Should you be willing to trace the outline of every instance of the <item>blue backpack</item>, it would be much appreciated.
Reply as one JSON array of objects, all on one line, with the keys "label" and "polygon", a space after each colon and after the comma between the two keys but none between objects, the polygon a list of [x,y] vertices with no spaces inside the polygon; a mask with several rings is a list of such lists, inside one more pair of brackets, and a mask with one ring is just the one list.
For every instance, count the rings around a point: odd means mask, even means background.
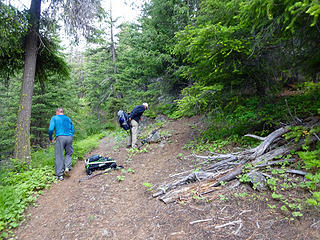
[{"label": "blue backpack", "polygon": [[120,126],[121,127],[125,130],[129,130],[130,128],[129,119],[129,115],[122,110],[119,110],[118,113],[118,122]]}]

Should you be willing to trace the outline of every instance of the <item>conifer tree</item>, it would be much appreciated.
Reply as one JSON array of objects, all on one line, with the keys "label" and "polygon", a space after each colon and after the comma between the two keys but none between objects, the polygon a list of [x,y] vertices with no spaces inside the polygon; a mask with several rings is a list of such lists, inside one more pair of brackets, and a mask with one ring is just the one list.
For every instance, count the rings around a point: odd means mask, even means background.
[{"label": "conifer tree", "polygon": [[[37,66],[37,61],[39,46],[41,42],[39,36],[41,9],[41,0],[32,0],[29,12],[30,16],[29,30],[27,34],[25,46],[24,72],[23,74],[19,108],[17,121],[14,157],[20,159],[30,159],[30,129],[31,113],[32,99]],[[84,35],[89,36],[92,32],[92,26],[89,22],[96,16],[97,16],[100,9],[100,1],[88,1],[84,0],[82,1],[58,1],[53,4],[54,8],[52,13],[57,14],[57,8],[61,4],[64,8],[64,17],[65,23],[71,33],[77,29],[82,29]]]}]

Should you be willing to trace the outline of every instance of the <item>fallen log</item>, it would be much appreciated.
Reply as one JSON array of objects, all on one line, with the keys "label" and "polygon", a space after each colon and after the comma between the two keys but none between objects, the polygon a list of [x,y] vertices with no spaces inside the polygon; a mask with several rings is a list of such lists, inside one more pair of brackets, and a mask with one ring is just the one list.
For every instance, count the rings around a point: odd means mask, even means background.
[{"label": "fallen log", "polygon": [[[198,181],[198,182],[210,179],[212,182],[210,186],[204,190],[198,192],[199,196],[202,194],[207,194],[216,191],[216,188],[224,182],[228,182],[236,178],[241,174],[242,174],[246,163],[250,163],[252,169],[249,175],[254,173],[258,169],[275,165],[287,162],[294,162],[298,160],[294,159],[289,159],[273,160],[275,159],[279,159],[279,156],[284,156],[288,154],[292,151],[298,151],[305,143],[305,139],[301,138],[298,142],[292,141],[288,141],[281,136],[290,131],[290,126],[285,126],[276,130],[265,137],[261,137],[250,134],[245,135],[262,141],[257,147],[237,152],[225,154],[221,154],[215,153],[209,156],[202,156],[194,154],[192,155],[197,159],[204,159],[210,166],[204,166],[202,170],[196,173],[194,172],[173,183],[167,184],[159,188],[157,193],[153,194],[153,197],[159,197],[159,199],[166,203],[179,199],[179,194],[186,190],[186,188],[175,189],[180,186]],[[319,118],[310,118],[309,120],[304,126],[311,128],[314,124],[319,125]],[[286,171],[287,173],[298,174],[303,176],[308,173],[301,171],[292,169]],[[308,143],[311,144],[320,140],[317,135],[308,137]],[[260,172],[261,177],[265,177],[272,178],[268,174]],[[253,174],[252,179],[257,178]]]},{"label": "fallen log", "polygon": [[267,136],[263,142],[257,147],[254,150],[254,152],[251,157],[253,159],[262,155],[265,151],[272,143],[273,141],[289,131],[289,127],[283,127],[281,128],[276,130]]},{"label": "fallen log", "polygon": [[202,171],[198,171],[200,172],[194,172],[175,182],[171,184],[168,184],[162,187],[158,188],[158,192],[157,192],[151,196],[156,197],[163,195],[169,190],[175,189],[178,185],[179,186],[192,182],[198,181],[209,178],[215,176],[215,174],[213,173]]},{"label": "fallen log", "polygon": [[218,179],[217,183],[216,183],[212,185],[211,186],[211,187],[215,187],[219,186],[222,182],[227,182],[234,179],[243,172],[242,171],[242,170],[244,166],[242,165],[240,166],[235,169],[234,169],[224,176]]}]

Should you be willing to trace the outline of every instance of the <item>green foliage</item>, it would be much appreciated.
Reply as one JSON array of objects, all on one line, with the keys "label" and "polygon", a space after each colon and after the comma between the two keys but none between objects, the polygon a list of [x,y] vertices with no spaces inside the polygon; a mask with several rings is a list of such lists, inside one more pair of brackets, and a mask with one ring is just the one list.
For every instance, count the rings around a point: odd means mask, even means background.
[{"label": "green foliage", "polygon": [[79,159],[83,159],[86,154],[95,148],[99,145],[99,140],[103,137],[107,135],[107,132],[101,132],[101,133],[93,135],[85,139],[78,141],[74,143],[74,149],[75,155],[74,157]]},{"label": "green foliage", "polygon": [[276,208],[276,205],[267,204],[269,208],[274,209]]},{"label": "green foliage", "polygon": [[306,202],[310,205],[316,206],[320,206],[320,192],[313,192],[313,198],[307,199]]},{"label": "green foliage", "polygon": [[229,144],[233,143],[232,139],[227,139],[223,140],[221,139],[210,141],[204,141],[202,138],[199,142],[199,140],[194,140],[185,145],[184,148],[197,152],[206,152],[204,151],[217,152],[224,153],[228,148]]},{"label": "green foliage", "polygon": [[229,198],[221,194],[219,196],[219,200],[222,201],[227,201],[228,199]]},{"label": "green foliage", "polygon": [[316,25],[320,12],[320,5],[318,1],[312,1],[308,0],[306,1],[289,1],[291,5],[291,7],[289,4],[288,10],[292,16],[293,17],[290,22],[289,20],[289,26],[288,24],[287,29],[289,29],[294,28],[297,21],[301,14],[303,15],[306,14],[310,15],[312,19],[312,23],[309,25],[312,27]]},{"label": "green foliage", "polygon": [[320,156],[320,144],[318,141],[318,149],[313,151],[299,152],[297,152],[300,158],[304,160],[304,164],[305,164],[304,168],[308,170],[318,170],[316,171],[320,172],[320,160],[319,162]]},{"label": "green foliage", "polygon": [[52,77],[50,80],[51,75],[58,79],[68,79],[70,76],[70,70],[69,66],[66,61],[66,57],[62,54],[56,34],[51,34],[48,36],[41,36],[41,40],[42,44],[40,46],[39,52],[37,57],[36,70],[36,79],[43,85],[45,81],[52,81]]},{"label": "green foliage", "polygon": [[22,69],[23,65],[23,39],[27,33],[28,23],[28,16],[26,12],[20,12],[15,8],[10,5],[9,6],[0,1],[0,37],[1,41],[0,54],[0,82],[5,80],[8,84],[8,77],[13,75],[17,73]]},{"label": "green foliage", "polygon": [[123,176],[117,176],[117,179],[119,182],[124,181],[125,177]]},{"label": "green foliage", "polygon": [[248,175],[246,174],[244,174],[240,176],[239,181],[243,183],[247,183],[251,181]]},{"label": "green foliage", "polygon": [[300,212],[298,211],[296,212],[292,212],[292,216],[295,217],[300,217],[304,215]]},{"label": "green foliage", "polygon": [[306,130],[307,129],[300,126],[296,126],[298,127],[292,127],[290,128],[290,132],[289,132],[285,134],[284,135],[285,139],[288,140],[292,138],[294,138],[296,143],[297,142],[298,142],[302,136],[302,135],[306,135],[307,134]]},{"label": "green foliage", "polygon": [[[320,108],[320,93],[317,87],[310,92],[303,87],[305,94],[290,96],[283,98],[278,98],[276,102],[270,98],[247,97],[231,96],[224,98],[217,99],[217,106],[211,112],[207,112],[206,118],[204,119],[207,126],[206,130],[201,132],[200,139],[197,140],[198,145],[211,145],[211,150],[214,148],[218,149],[222,147],[219,142],[223,141],[232,142],[237,142],[240,146],[255,145],[261,142],[254,139],[242,136],[248,133],[265,136],[274,130],[281,123],[285,122],[290,123],[292,120],[288,112],[288,105],[291,109],[290,112],[294,112],[297,117],[301,119],[311,114],[316,116],[318,108]],[[306,137],[306,141],[315,134],[318,134],[319,128],[311,129],[303,129],[300,127],[294,127],[291,131],[286,134],[287,139],[296,138],[297,142],[302,137]],[[177,111],[176,116],[181,116],[181,110]],[[220,146],[216,146],[217,141]]]},{"label": "green foliage", "polygon": [[301,186],[306,188],[310,190],[315,190],[320,186],[318,186],[320,182],[320,173],[312,174],[313,173],[308,173],[305,177],[310,181],[306,181],[302,183],[301,182]]},{"label": "green foliage", "polygon": [[[320,192],[316,191],[319,190],[320,176],[320,165],[319,161],[320,157],[320,142],[317,142],[317,145],[315,150],[311,151],[303,151],[297,152],[300,158],[304,161],[304,165],[303,167],[308,170],[310,170],[316,173],[309,173],[304,177],[308,180],[300,184],[302,187],[306,188],[311,191],[315,191],[311,193],[313,194],[312,198],[307,199],[306,202],[310,205],[319,206],[320,200]],[[319,129],[317,128],[312,130],[310,132],[317,133],[319,133]]]},{"label": "green foliage", "polygon": [[279,200],[283,199],[283,195],[279,194],[278,194],[274,192],[273,194],[272,192],[272,198],[278,200]]},{"label": "green foliage", "polygon": [[52,167],[47,166],[40,168],[36,168],[22,172],[9,172],[6,177],[1,176],[0,195],[0,231],[9,228],[13,228],[18,226],[20,220],[22,220],[24,211],[28,206],[31,203],[36,199],[37,194],[41,189],[45,189],[49,187],[51,182],[54,180],[53,169]]},{"label": "green foliage", "polygon": [[[215,113],[221,109],[221,99],[228,103],[231,99],[221,98],[221,94],[216,94],[207,100],[202,97],[206,94],[206,88],[219,84],[223,85],[222,93],[230,95],[236,94],[265,95],[267,90],[275,91],[282,88],[284,84],[297,82],[299,78],[298,74],[302,74],[307,79],[316,79],[319,71],[319,52],[305,42],[306,31],[309,33],[308,41],[315,43],[319,41],[319,35],[313,26],[318,20],[318,12],[319,4],[312,1],[297,2],[292,0],[286,1],[269,1],[265,0],[245,1],[230,0],[226,1],[218,0],[207,0],[202,2],[202,7],[196,17],[196,24],[192,24],[176,34],[177,41],[172,52],[177,56],[182,57],[186,65],[179,74],[185,79],[192,80],[193,84],[187,88],[195,91],[189,91],[179,103],[181,110],[171,115],[176,118],[180,117],[184,114],[187,116],[206,111]],[[241,112],[244,122],[247,118],[255,122],[258,116],[255,110],[248,114]],[[311,24],[309,16],[312,12],[314,18]],[[310,24],[306,28],[306,22]],[[197,86],[206,87],[202,89]]]},{"label": "green foliage", "polygon": [[177,110],[177,104],[175,103],[169,103],[167,104],[159,104],[157,107],[157,113],[158,113],[170,116]]},{"label": "green foliage", "polygon": [[178,105],[178,109],[172,114],[168,116],[174,119],[179,118],[183,116],[192,116],[197,114],[202,113],[209,108],[213,108],[218,102],[216,96],[217,92],[221,91],[223,87],[220,85],[207,86],[199,84],[196,84],[189,88],[185,88],[182,92],[184,96],[182,99],[177,101]]},{"label": "green foliage", "polygon": [[288,212],[288,208],[284,205],[283,206],[282,205],[280,209],[283,211]]},{"label": "green foliage", "polygon": [[145,182],[142,184],[146,187],[148,191],[152,191],[153,189],[153,185],[152,184],[148,182]]},{"label": "green foliage", "polygon": [[110,131],[114,131],[116,128],[115,124],[111,122],[108,122],[104,124],[103,128],[106,130]]},{"label": "green foliage", "polygon": [[81,80],[86,99],[90,104],[91,111],[95,113],[99,119],[106,118],[110,119],[114,118],[118,110],[122,109],[128,112],[135,106],[144,102],[148,102],[152,107],[144,115],[154,118],[161,109],[157,110],[154,103],[161,102],[169,107],[163,111],[169,113],[172,109],[171,104],[173,99],[172,95],[176,96],[185,84],[185,80],[180,77],[175,71],[179,70],[180,64],[180,60],[174,58],[170,50],[173,45],[174,38],[174,33],[188,24],[196,12],[199,6],[199,0],[193,0],[188,2],[177,0],[172,1],[154,0],[145,4],[143,8],[143,14],[139,20],[139,24],[124,24],[120,25],[121,31],[118,35],[119,43],[117,44],[116,61],[117,73],[114,72],[111,51],[109,47],[109,43],[99,40],[95,47],[86,51],[84,62],[85,76],[81,66],[77,67],[76,73]]},{"label": "green foliage", "polygon": [[20,91],[20,80],[16,78],[10,80],[7,84],[2,82],[0,78],[0,98],[2,105],[0,112],[1,117],[0,120],[0,159],[3,160],[10,156],[13,151],[14,147],[14,138],[16,121],[17,117],[18,107],[19,95],[16,93]]}]

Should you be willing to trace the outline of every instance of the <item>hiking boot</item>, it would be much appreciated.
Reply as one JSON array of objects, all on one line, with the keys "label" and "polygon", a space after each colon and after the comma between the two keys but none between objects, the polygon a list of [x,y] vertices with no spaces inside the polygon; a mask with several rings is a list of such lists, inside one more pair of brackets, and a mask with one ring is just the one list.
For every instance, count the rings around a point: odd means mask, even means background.
[{"label": "hiking boot", "polygon": [[63,176],[56,176],[55,179],[59,181],[63,181],[64,180]]},{"label": "hiking boot", "polygon": [[64,172],[64,176],[69,177],[71,176],[70,171],[69,167],[68,169],[67,167]]}]

